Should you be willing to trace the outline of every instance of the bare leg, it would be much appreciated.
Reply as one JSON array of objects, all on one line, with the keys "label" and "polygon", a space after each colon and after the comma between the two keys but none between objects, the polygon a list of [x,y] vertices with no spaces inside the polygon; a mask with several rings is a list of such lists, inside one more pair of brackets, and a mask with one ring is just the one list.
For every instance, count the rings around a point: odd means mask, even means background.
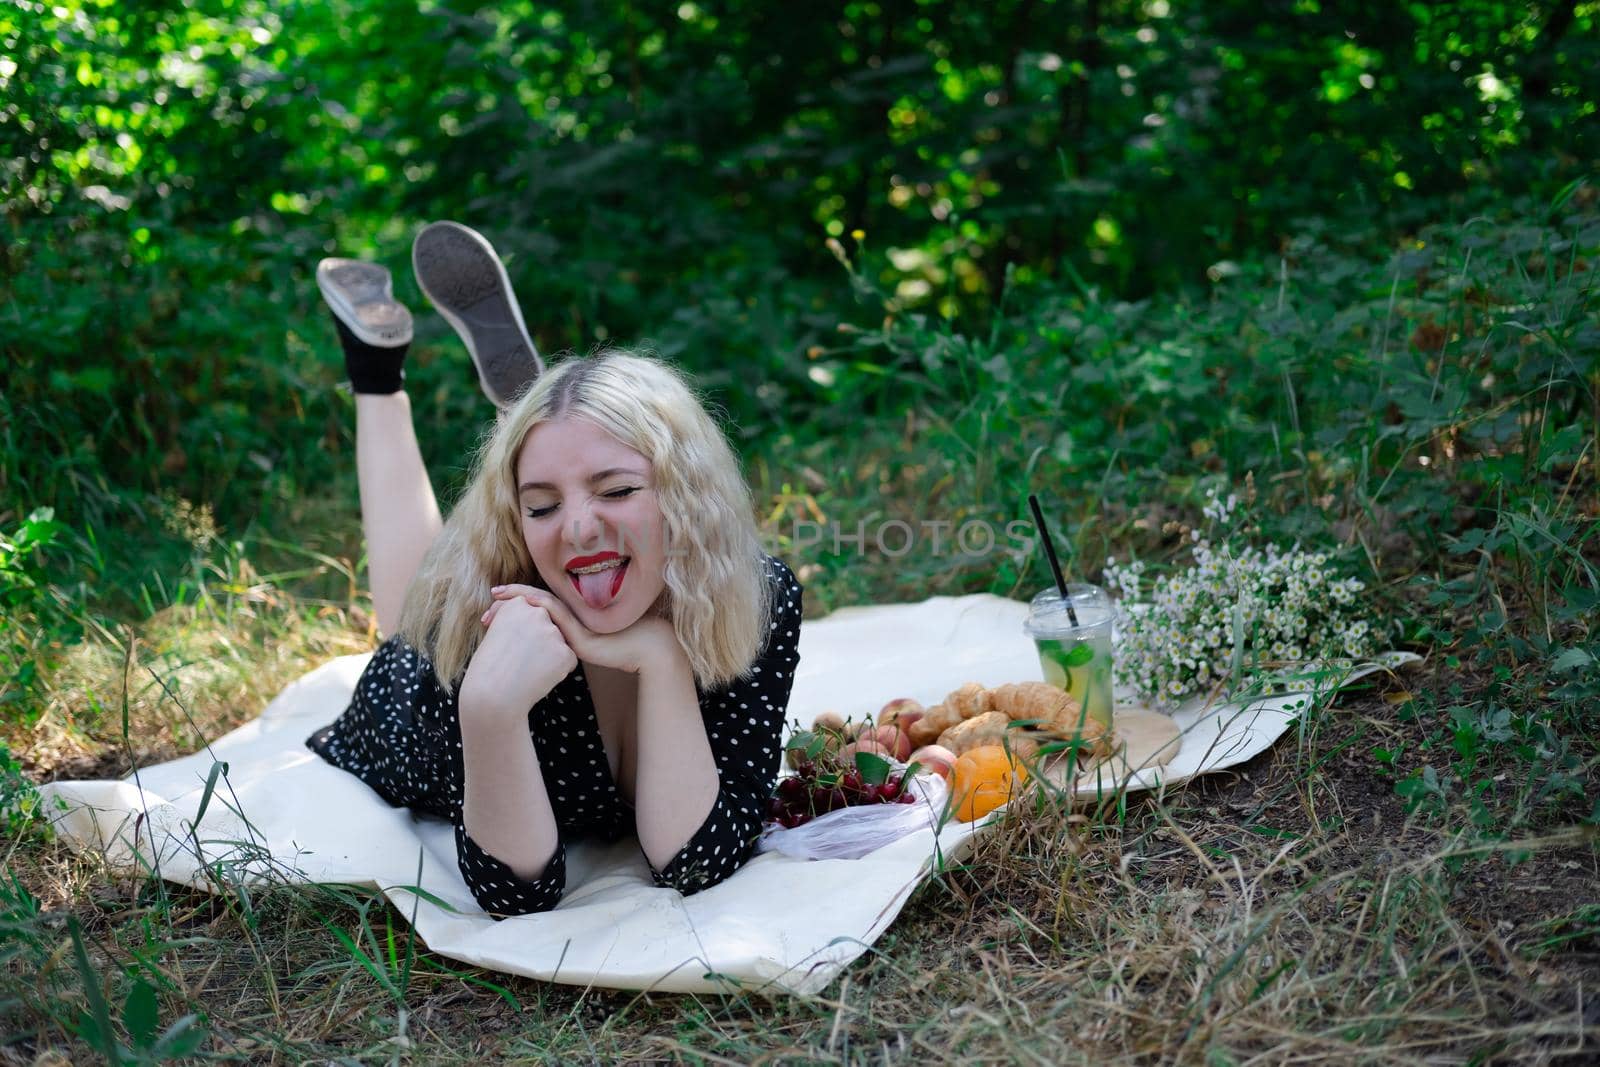
[{"label": "bare leg", "polygon": [[441,515],[419,448],[412,421],[409,398],[403,391],[385,395],[356,394],[356,447],[360,501],[374,605],[380,631],[389,636],[397,631],[407,591],[424,555],[442,527]]},{"label": "bare leg", "polygon": [[439,509],[417,444],[408,396],[403,392],[403,362],[414,331],[410,311],[393,299],[391,274],[379,264],[331,257],[317,264],[317,285],[332,312],[356,402],[356,444],[359,494],[378,629],[390,636],[397,631],[406,595],[423,557],[442,527]]}]

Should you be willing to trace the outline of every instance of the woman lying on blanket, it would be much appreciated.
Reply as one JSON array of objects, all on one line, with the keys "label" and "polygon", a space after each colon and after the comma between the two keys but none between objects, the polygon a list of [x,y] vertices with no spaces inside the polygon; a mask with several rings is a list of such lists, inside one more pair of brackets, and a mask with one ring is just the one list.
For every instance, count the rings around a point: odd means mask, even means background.
[{"label": "woman lying on blanket", "polygon": [[391,804],[453,820],[461,874],[482,908],[495,914],[549,910],[563,895],[566,843],[636,834],[657,884],[690,893],[724,880],[750,857],[781,756],[780,734],[796,665],[802,590],[788,567],[761,551],[748,490],[729,446],[680,374],[655,359],[620,353],[566,359],[546,371],[532,344],[499,259],[480,234],[443,221],[421,231],[412,258],[420,287],[462,336],[499,415],[459,506],[443,524],[415,437],[401,369],[412,326],[382,266],[326,259],[318,267],[318,284],[333,311],[356,398],[358,483],[375,609],[386,639],[361,677],[348,710],[307,742],[321,757],[363,779]]}]

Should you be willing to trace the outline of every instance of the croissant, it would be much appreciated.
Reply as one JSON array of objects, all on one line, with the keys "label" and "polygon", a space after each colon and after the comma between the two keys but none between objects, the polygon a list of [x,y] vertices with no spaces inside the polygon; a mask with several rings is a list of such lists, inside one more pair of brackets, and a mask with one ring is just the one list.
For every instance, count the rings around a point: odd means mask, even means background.
[{"label": "croissant", "polygon": [[912,723],[904,730],[914,746],[919,748],[935,742],[940,732],[935,729],[935,724],[926,716]]},{"label": "croissant", "polygon": [[955,710],[960,718],[965,719],[980,715],[992,710],[988,702],[988,690],[978,682],[968,682],[958,689],[948,694],[943,702],[945,707]]},{"label": "croissant", "polygon": [[1005,713],[1010,720],[1037,720],[1038,728],[1077,732],[1081,715],[1081,703],[1077,698],[1061,689],[1044,682],[1006,683],[988,692],[991,709]]},{"label": "croissant", "polygon": [[989,691],[989,699],[996,712],[1004,713],[1013,721],[1035,721],[1037,725],[1032,732],[1045,739],[1077,739],[1088,744],[1088,755],[1102,756],[1111,754],[1112,734],[1097,721],[1084,717],[1080,699],[1044,682],[1007,683]]},{"label": "croissant", "polygon": [[965,719],[943,732],[938,739],[939,744],[960,755],[974,748],[989,745],[1005,745],[1017,756],[1031,757],[1038,749],[1038,741],[1023,730],[1010,728],[1010,720],[1002,712],[992,711]]},{"label": "croissant", "polygon": [[924,715],[911,724],[907,732],[913,743],[918,746],[934,743],[943,732],[962,721],[960,713],[945,704],[935,704],[925,710]]}]

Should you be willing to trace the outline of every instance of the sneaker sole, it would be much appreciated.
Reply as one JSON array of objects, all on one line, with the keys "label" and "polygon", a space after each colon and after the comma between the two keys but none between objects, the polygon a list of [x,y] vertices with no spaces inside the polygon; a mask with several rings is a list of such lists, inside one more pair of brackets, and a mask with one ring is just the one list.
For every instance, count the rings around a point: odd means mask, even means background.
[{"label": "sneaker sole", "polygon": [[409,310],[392,298],[392,278],[385,267],[365,261],[331,258],[320,261],[315,272],[318,288],[330,309],[358,339],[367,344],[378,347],[396,347],[410,343],[413,335],[413,321]]},{"label": "sneaker sole", "polygon": [[419,287],[462,338],[475,365],[484,392],[499,408],[512,404],[544,370],[544,364],[528,333],[504,267],[488,241],[472,229],[447,220],[428,224],[417,236],[413,245],[413,266]]}]

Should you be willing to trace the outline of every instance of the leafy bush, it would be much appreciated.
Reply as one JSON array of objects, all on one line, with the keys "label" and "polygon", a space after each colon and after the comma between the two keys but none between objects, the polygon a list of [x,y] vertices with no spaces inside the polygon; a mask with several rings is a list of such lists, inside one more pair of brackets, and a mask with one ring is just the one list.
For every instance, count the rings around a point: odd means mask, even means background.
[{"label": "leafy bush", "polygon": [[0,717],[22,716],[24,722],[31,722],[33,703],[42,684],[50,647],[75,637],[79,630],[49,583],[47,561],[53,547],[59,555],[64,527],[55,521],[53,509],[41,508],[34,510],[21,525],[9,532],[0,532],[0,680]]}]

